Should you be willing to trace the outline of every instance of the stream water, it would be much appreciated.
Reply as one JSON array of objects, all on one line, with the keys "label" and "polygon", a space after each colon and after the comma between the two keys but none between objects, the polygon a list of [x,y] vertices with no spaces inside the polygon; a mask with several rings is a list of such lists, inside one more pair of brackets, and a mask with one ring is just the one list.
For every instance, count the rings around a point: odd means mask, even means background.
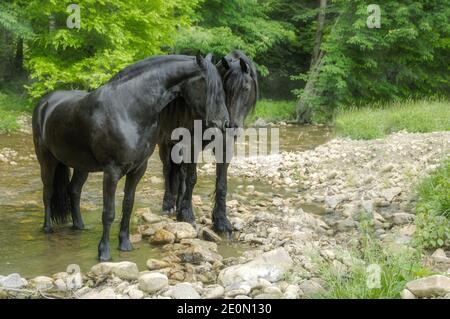
[{"label": "stream water", "polygon": [[[42,187],[37,160],[33,157],[34,151],[31,135],[22,134],[0,135],[0,150],[7,148],[15,150],[18,154],[14,160],[18,165],[11,165],[0,161],[0,276],[16,272],[26,277],[41,275],[48,275],[65,270],[69,264],[78,264],[84,272],[96,263],[97,247],[101,235],[102,173],[91,174],[83,190],[81,202],[82,215],[87,229],[83,231],[73,231],[69,225],[57,227],[54,233],[47,235],[42,232],[43,212],[41,197]],[[308,126],[300,127],[280,127],[280,151],[298,151],[312,148],[329,140],[333,136],[329,127]],[[156,151],[150,160],[147,172],[140,184],[136,193],[135,208],[150,207],[153,212],[159,212],[163,194],[162,168]],[[112,249],[111,253],[114,261],[127,260],[136,262],[140,269],[145,269],[145,264],[148,258],[159,258],[162,253],[159,247],[153,246],[145,240],[134,245],[135,251],[125,253]],[[214,187],[214,176],[200,177],[194,193],[201,196],[203,202],[209,201]],[[111,242],[112,248],[117,244],[117,238],[124,180],[122,179],[117,192],[116,220],[111,231]],[[245,248],[236,243],[228,242],[219,245],[219,253],[226,257],[240,255]],[[229,195],[239,192],[238,185],[245,185],[246,182],[238,178],[229,178]],[[270,193],[270,185],[259,182],[251,182],[259,192]],[[136,220],[132,220],[132,233],[136,228]],[[313,206],[305,209],[315,210]]]}]

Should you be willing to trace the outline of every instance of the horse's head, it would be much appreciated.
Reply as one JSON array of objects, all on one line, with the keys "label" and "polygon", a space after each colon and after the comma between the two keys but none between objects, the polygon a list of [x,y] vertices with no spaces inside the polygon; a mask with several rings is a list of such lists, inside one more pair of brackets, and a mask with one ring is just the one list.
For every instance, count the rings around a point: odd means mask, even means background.
[{"label": "horse's head", "polygon": [[[209,55],[205,58],[198,56],[196,58],[196,62],[200,69],[200,75],[188,80],[187,85],[185,86],[182,94],[188,105],[190,105],[196,113],[206,120],[206,124],[211,127],[216,127],[223,130],[227,127],[229,127],[229,116],[225,101],[225,96],[221,77],[215,65],[211,61],[211,55]],[[206,91],[206,101],[205,99],[205,95],[201,93]]]},{"label": "horse's head", "polygon": [[252,62],[245,54],[237,50],[231,53],[222,59],[218,66],[222,74],[224,88],[226,96],[226,103],[230,119],[230,127],[235,128],[243,128],[245,119],[250,111],[255,107],[258,96],[258,83],[256,70]]}]

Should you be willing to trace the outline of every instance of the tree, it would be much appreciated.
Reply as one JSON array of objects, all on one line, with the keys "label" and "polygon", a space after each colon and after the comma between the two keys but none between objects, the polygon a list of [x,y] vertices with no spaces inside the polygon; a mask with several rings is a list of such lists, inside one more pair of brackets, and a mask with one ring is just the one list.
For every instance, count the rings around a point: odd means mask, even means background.
[{"label": "tree", "polygon": [[177,29],[189,26],[194,10],[200,1],[164,0],[111,0],[107,1],[89,0],[77,0],[81,10],[81,29],[69,29],[65,23],[69,15],[67,11],[67,1],[59,0],[45,1],[29,0],[24,8],[25,16],[30,22],[36,35],[29,49],[26,65],[34,81],[27,87],[32,98],[38,98],[47,92],[59,88],[74,89],[92,89],[98,87],[118,71],[131,63],[149,56],[169,51],[174,42]]}]

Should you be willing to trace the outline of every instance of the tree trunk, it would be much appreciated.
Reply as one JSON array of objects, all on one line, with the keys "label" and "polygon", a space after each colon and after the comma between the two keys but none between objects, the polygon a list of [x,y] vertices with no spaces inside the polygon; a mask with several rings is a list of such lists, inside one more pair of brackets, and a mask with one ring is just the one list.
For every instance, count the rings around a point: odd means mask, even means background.
[{"label": "tree trunk", "polygon": [[318,24],[315,37],[315,43],[312,54],[308,79],[303,92],[298,103],[297,108],[297,122],[300,124],[306,124],[312,122],[312,108],[309,102],[314,93],[315,83],[318,77],[322,63],[323,53],[320,49],[322,40],[323,31],[325,24],[327,0],[320,0],[319,7],[319,12],[317,20]]},{"label": "tree trunk", "polygon": [[15,70],[17,73],[17,75],[19,75],[23,74],[24,69],[23,66],[23,61],[24,57],[23,48],[24,42],[22,38],[19,38],[17,42],[15,58],[14,59],[14,64]]}]

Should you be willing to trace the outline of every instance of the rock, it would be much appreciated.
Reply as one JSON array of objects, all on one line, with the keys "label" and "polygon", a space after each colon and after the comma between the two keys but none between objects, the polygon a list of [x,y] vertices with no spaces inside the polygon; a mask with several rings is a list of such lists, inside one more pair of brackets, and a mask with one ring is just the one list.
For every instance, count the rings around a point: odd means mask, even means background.
[{"label": "rock", "polygon": [[[183,245],[196,246],[201,246],[206,249],[216,252],[217,252],[217,245],[215,242],[211,242],[195,238],[193,239],[184,239],[179,243]],[[182,248],[184,249],[185,247],[183,246]]]},{"label": "rock", "polygon": [[372,200],[363,200],[362,202],[362,206],[365,212],[370,213],[368,214],[373,214],[374,212],[374,204]]},{"label": "rock", "polygon": [[303,295],[309,297],[313,297],[317,296],[317,295],[325,292],[324,288],[315,280],[310,279],[303,282],[299,285],[299,289],[303,292]]},{"label": "rock", "polygon": [[49,277],[43,276],[39,276],[34,278],[29,282],[38,290],[49,290],[53,288],[53,279]]},{"label": "rock", "polygon": [[198,206],[202,205],[202,200],[201,196],[197,195],[193,195],[192,198],[192,202],[194,206]]},{"label": "rock", "polygon": [[224,269],[219,273],[218,281],[225,286],[230,286],[234,284],[246,283],[252,287],[256,286],[259,278],[262,278],[272,282],[280,280],[289,269],[293,266],[293,262],[291,258],[284,248],[279,248],[262,254],[247,263],[235,265]]},{"label": "rock", "polygon": [[154,234],[151,239],[151,243],[156,244],[161,244],[159,245],[165,244],[169,244],[174,243],[176,237],[175,236],[173,233],[168,231],[164,229],[158,229]]},{"label": "rock", "polygon": [[426,297],[441,296],[446,294],[450,292],[450,277],[442,275],[434,275],[427,277],[418,279],[407,283],[406,288],[410,291],[416,296],[421,297]]},{"label": "rock", "polygon": [[417,298],[410,290],[406,289],[404,289],[400,294],[401,298],[404,299],[417,299]]},{"label": "rock", "polygon": [[2,280],[0,280],[0,286],[6,288],[15,289],[19,289],[24,287],[29,284],[28,283],[27,281],[18,274],[16,272],[5,277],[4,276]]},{"label": "rock", "polygon": [[87,293],[81,296],[81,299],[117,299],[116,293],[114,292],[113,288],[109,287],[104,289],[99,292],[95,291],[90,291]]},{"label": "rock", "polygon": [[349,231],[357,227],[357,222],[351,219],[340,220],[336,225],[336,229],[339,231],[344,232]]},{"label": "rock", "polygon": [[267,126],[267,122],[263,119],[262,118],[258,118],[253,124],[254,127],[263,127]]},{"label": "rock", "polygon": [[213,263],[217,261],[221,261],[223,259],[222,256],[200,245],[193,245],[177,252],[177,255],[183,262],[195,264],[200,264],[205,261],[208,262]]},{"label": "rock", "polygon": [[439,248],[431,255],[431,257],[435,262],[440,263],[446,264],[450,264],[450,258],[448,257],[443,249]]},{"label": "rock", "polygon": [[299,290],[300,290],[298,286],[296,285],[289,285],[286,289],[284,293],[283,299],[297,299],[299,295]]},{"label": "rock", "polygon": [[238,285],[234,285],[227,287],[225,294],[226,297],[231,298],[232,298],[238,295],[247,295],[250,293],[251,289],[251,288],[249,285],[245,284],[236,284]]},{"label": "rock", "polygon": [[67,291],[67,287],[66,282],[62,279],[57,279],[54,281],[54,285],[57,291],[59,291],[63,292]]},{"label": "rock", "polygon": [[170,263],[166,261],[156,259],[152,259],[152,258],[147,260],[146,264],[149,270],[157,270],[165,268],[170,267]]},{"label": "rock", "polygon": [[170,291],[170,296],[175,299],[200,299],[200,295],[198,293],[190,283],[177,283]]},{"label": "rock", "polygon": [[105,276],[113,275],[121,279],[126,280],[136,280],[139,275],[139,271],[137,265],[134,263],[126,261],[121,262],[105,262],[95,265],[91,268],[91,272],[100,277]]},{"label": "rock", "polygon": [[130,242],[134,244],[135,243],[141,242],[142,240],[142,234],[136,233],[138,234],[134,234],[130,235]]},{"label": "rock", "polygon": [[252,193],[256,190],[255,189],[254,185],[247,185],[245,189],[246,189],[247,192]]},{"label": "rock", "polygon": [[392,217],[392,222],[397,225],[401,225],[410,223],[414,221],[415,217],[415,215],[407,213],[394,213]]},{"label": "rock", "polygon": [[132,299],[142,299],[144,296],[144,292],[139,289],[135,288],[133,288],[128,291],[128,296]]},{"label": "rock", "polygon": [[281,290],[279,290],[281,289],[275,286],[270,286],[265,288],[264,288],[263,292],[269,294],[282,294]]},{"label": "rock", "polygon": [[216,285],[212,285],[204,287],[203,293],[203,297],[207,299],[218,299],[223,297],[225,290],[222,286],[215,284]]},{"label": "rock", "polygon": [[220,236],[218,235],[212,230],[206,227],[202,229],[202,235],[203,239],[207,240],[208,241],[217,242],[221,242],[222,240]]},{"label": "rock", "polygon": [[399,187],[396,187],[392,188],[386,189],[382,191],[382,196],[389,202],[390,202],[398,195],[402,192],[402,189]]},{"label": "rock", "polygon": [[168,286],[168,279],[166,275],[159,273],[153,272],[155,273],[147,273],[140,276],[138,280],[139,284],[139,289],[145,292],[150,293],[154,293]]},{"label": "rock", "polygon": [[194,238],[198,237],[197,236],[197,232],[194,227],[190,224],[185,222],[175,222],[167,224],[164,228],[167,231],[175,235],[175,239],[177,242],[183,239]]},{"label": "rock", "polygon": [[342,196],[341,196],[335,195],[337,196],[329,196],[325,197],[325,202],[330,209],[334,210],[337,206],[342,200]]},{"label": "rock", "polygon": [[263,293],[255,296],[254,299],[279,299],[283,296],[280,292],[280,294],[273,294]]},{"label": "rock", "polygon": [[234,229],[234,230],[238,231],[242,230],[245,226],[245,222],[240,218],[238,217],[234,217],[230,219],[230,221]]},{"label": "rock", "polygon": [[157,223],[161,221],[161,217],[153,213],[152,213],[150,209],[147,210],[149,211],[144,212],[142,215],[143,220],[148,223],[152,224]]}]

